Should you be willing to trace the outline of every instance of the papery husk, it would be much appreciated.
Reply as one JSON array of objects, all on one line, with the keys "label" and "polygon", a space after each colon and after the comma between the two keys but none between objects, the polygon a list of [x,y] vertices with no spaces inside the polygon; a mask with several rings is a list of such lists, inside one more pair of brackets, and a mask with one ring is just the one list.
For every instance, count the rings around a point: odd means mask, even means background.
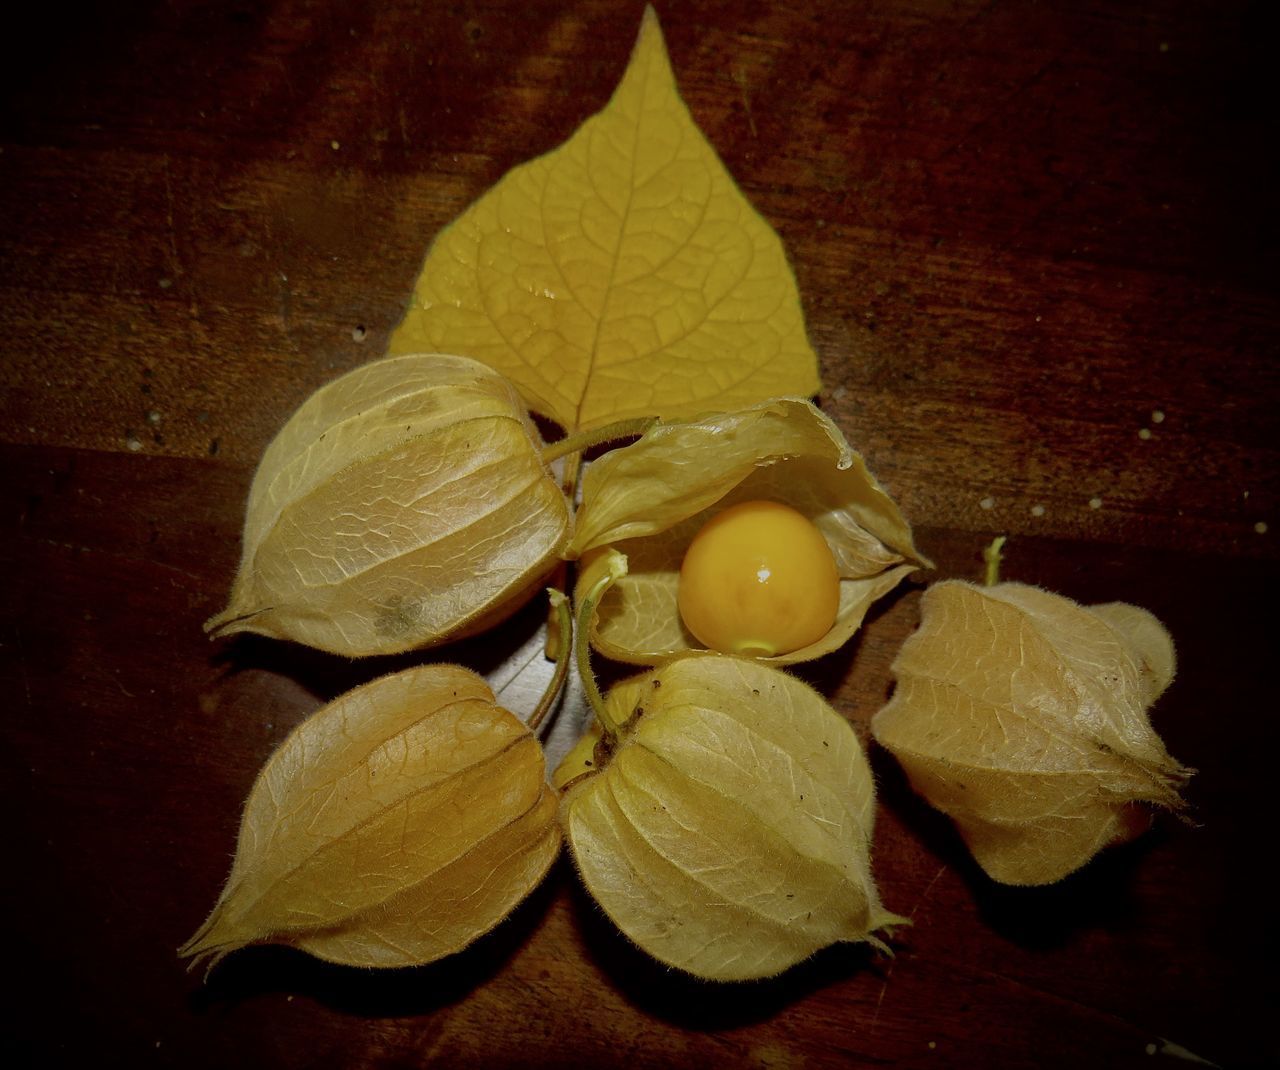
[{"label": "papery husk", "polygon": [[1132,838],[1148,805],[1181,810],[1180,789],[1192,773],[1171,757],[1149,723],[1147,709],[1174,678],[1173,640],[1155,617],[1141,608],[1117,602],[1090,608],[1034,587],[1008,582],[985,588],[953,580],[930,587],[923,596],[921,628],[905,642],[892,667],[898,683],[890,702],[872,718],[872,735],[900,761],[916,791],[953,819],[979,865],[995,880],[1012,885],[1049,885],[1079,868],[1106,845]]},{"label": "papery husk", "polygon": [[218,958],[249,943],[289,944],[325,960],[357,966],[396,967],[428,963],[460,950],[500,922],[540,882],[559,850],[555,796],[547,785],[541,744],[513,714],[497,705],[484,679],[457,665],[427,665],[383,677],[343,695],[302,723],[282,744],[260,774],[246,804],[232,871],[211,916],[179,953],[198,961]]},{"label": "papery husk", "polygon": [[295,641],[346,656],[390,654],[444,642],[515,612],[557,560],[572,530],[568,504],[538,455],[542,444],[514,388],[498,374],[471,359],[439,354],[410,354],[365,365],[321,388],[302,405],[267,449],[255,475],[247,507],[242,558],[228,608],[205,625],[217,636],[246,631]]},{"label": "papery husk", "polygon": [[565,787],[559,816],[580,873],[589,891],[626,936],[659,961],[706,979],[726,981],[773,976],[834,942],[865,941],[884,948],[874,931],[905,921],[882,907],[871,875],[869,855],[874,813],[874,788],[868,764],[851,726],[811,688],[760,662],[708,653],[688,654],[610,690],[605,706],[625,727],[611,755],[588,736],[563,762],[554,779]]},{"label": "papery husk", "polygon": [[794,651],[764,660],[780,665],[810,660],[839,648],[856,632],[870,606],[919,566],[932,565],[914,546],[910,529],[900,511],[832,421],[806,400],[782,397],[739,411],[655,427],[632,445],[610,452],[590,465],[583,480],[583,499],[568,555],[585,557],[578,591],[593,583],[592,562],[609,546],[627,555],[629,571],[602,600],[591,638],[596,649],[615,660],[651,665],[702,646],[684,627],[677,608],[679,570],[690,541],[712,516],[738,502],[756,499],[776,500],[797,509],[817,526],[833,551],[841,583],[837,621],[820,640]]}]

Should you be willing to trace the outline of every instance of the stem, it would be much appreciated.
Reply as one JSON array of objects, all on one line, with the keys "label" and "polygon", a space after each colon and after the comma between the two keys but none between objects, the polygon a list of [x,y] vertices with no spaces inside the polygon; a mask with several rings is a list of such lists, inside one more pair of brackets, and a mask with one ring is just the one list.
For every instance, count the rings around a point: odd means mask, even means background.
[{"label": "stem", "polygon": [[573,631],[572,618],[567,598],[563,592],[551,587],[548,592],[559,629],[559,641],[554,673],[535,708],[526,722],[530,730],[536,733],[562,691],[568,674]]},{"label": "stem", "polygon": [[572,433],[557,441],[543,447],[540,454],[543,463],[547,464],[567,454],[581,452],[594,446],[626,437],[632,437],[643,434],[658,421],[656,417],[642,417],[617,422],[594,429]]},{"label": "stem", "polygon": [[624,556],[612,551],[606,572],[591,587],[580,601],[577,611],[577,628],[574,640],[574,647],[578,671],[587,700],[606,736],[617,738],[622,727],[608,711],[590,664],[590,632],[599,601],[611,585],[626,572],[626,560]]},{"label": "stem", "polygon": [[590,664],[590,646],[589,637],[590,625],[605,581],[601,581],[579,605],[577,620],[577,632],[575,638],[575,652],[578,671],[585,696],[593,712],[607,734],[616,736],[620,727],[606,711],[604,701]]},{"label": "stem", "polygon": [[983,557],[985,564],[984,587],[992,587],[999,582],[1000,567],[1003,559],[1002,549],[1006,541],[1006,536],[1000,536],[995,538],[989,546],[984,549]]},{"label": "stem", "polygon": [[569,562],[561,561],[556,566],[550,578],[550,586],[546,589],[550,602],[547,612],[544,648],[544,656],[549,660],[557,662],[561,660],[563,652],[571,648],[571,631],[565,631],[565,616],[561,611],[558,599],[564,598],[569,586],[568,572]]},{"label": "stem", "polygon": [[[593,445],[619,438],[642,434],[657,422],[657,417],[645,417],[613,423],[593,431],[576,433],[544,447],[539,455],[545,466],[561,457],[565,457],[561,478],[561,490],[569,504],[571,511],[576,511],[579,480],[583,471],[582,451]],[[549,613],[546,652],[548,657],[559,658],[554,641],[554,627],[557,622],[556,612],[559,606],[553,601],[553,606]],[[555,583],[562,589],[567,589],[566,571],[569,566],[563,562]],[[572,628],[561,627],[561,637],[572,636]]]},{"label": "stem", "polygon": [[[548,658],[559,661],[563,650],[567,650],[571,644],[571,628],[561,627],[562,621],[558,614],[559,604],[553,595],[547,618],[547,637],[544,651]],[[561,491],[569,505],[571,514],[576,514],[577,483],[582,469],[582,454],[576,451],[567,457],[562,470]],[[569,573],[571,568],[569,562],[562,560],[556,568],[552,587],[562,596],[570,587]]]}]

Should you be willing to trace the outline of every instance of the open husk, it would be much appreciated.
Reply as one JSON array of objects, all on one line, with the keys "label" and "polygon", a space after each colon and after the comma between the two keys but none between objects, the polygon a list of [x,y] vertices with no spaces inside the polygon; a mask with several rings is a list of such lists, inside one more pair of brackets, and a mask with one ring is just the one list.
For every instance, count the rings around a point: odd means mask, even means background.
[{"label": "open husk", "polygon": [[1181,810],[1180,788],[1192,773],[1170,757],[1148,721],[1147,709],[1174,678],[1175,656],[1171,638],[1152,614],[1121,602],[1085,608],[1064,597],[1013,582],[983,588],[952,580],[928,588],[923,598],[921,626],[902,647],[892,667],[898,683],[890,702],[872,718],[872,734],[903,766],[914,788],[936,807],[952,817],[979,865],[996,881],[1018,885],[1051,884],[1082,866],[1106,845],[1131,838],[1149,824],[1149,805]]},{"label": "open husk", "polygon": [[286,424],[265,452],[252,484],[246,515],[242,558],[228,608],[205,625],[215,636],[247,631],[295,641],[347,656],[389,654],[439,643],[499,619],[527,598],[564,549],[571,525],[568,503],[539,457],[541,442],[514,388],[501,376],[471,359],[438,354],[410,354],[375,362],[350,372],[314,393]]},{"label": "open husk", "polygon": [[497,706],[486,682],[472,671],[453,665],[427,665],[382,678],[347,693],[302,723],[282,744],[259,775],[247,802],[231,874],[210,917],[179,953],[200,962],[253,943],[289,944],[323,959],[351,965],[388,967],[424,964],[458,951],[501,921],[542,879],[559,850],[555,795],[546,784],[541,744],[512,713]]},{"label": "open husk", "polygon": [[632,445],[610,452],[590,465],[583,480],[583,500],[569,554],[584,556],[579,592],[595,581],[592,564],[609,546],[626,555],[630,569],[602,600],[591,637],[594,647],[611,658],[636,664],[652,664],[702,646],[682,624],[677,605],[679,570],[690,541],[711,517],[736,502],[764,498],[792,506],[812,521],[832,548],[841,582],[837,621],[822,639],[789,653],[764,660],[780,665],[813,659],[840,647],[856,632],[869,606],[927,560],[917,549],[903,515],[832,421],[806,400],[776,399],[739,411],[655,427]]},{"label": "open husk", "polygon": [[883,909],[871,876],[869,855],[875,793],[867,762],[852,728],[813,689],[760,662],[708,653],[688,654],[610,690],[605,706],[624,727],[611,755],[598,730],[567,755],[554,780],[565,787],[559,817],[585,885],[622,932],[656,959],[702,978],[726,981],[770,976],[839,941],[865,941],[884,947],[873,932],[904,920]]}]

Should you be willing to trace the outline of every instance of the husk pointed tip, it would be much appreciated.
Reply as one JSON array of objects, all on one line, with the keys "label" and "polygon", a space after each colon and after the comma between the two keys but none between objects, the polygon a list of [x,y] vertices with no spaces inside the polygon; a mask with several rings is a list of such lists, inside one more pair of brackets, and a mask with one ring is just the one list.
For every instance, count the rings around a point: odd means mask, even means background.
[{"label": "husk pointed tip", "polygon": [[212,640],[226,637],[247,629],[242,623],[245,619],[245,615],[237,614],[229,608],[206,620],[202,626],[204,633]]},{"label": "husk pointed tip", "polygon": [[216,638],[223,627],[235,617],[229,607],[205,620],[202,625],[202,630],[212,638]]},{"label": "husk pointed tip", "polygon": [[242,580],[238,577],[232,588],[231,596],[225,608],[205,621],[202,626],[204,632],[212,639],[220,638],[248,630],[253,630],[247,622],[264,611],[264,607],[251,601],[246,595]]},{"label": "husk pointed tip", "polygon": [[214,942],[209,941],[210,934],[216,927],[221,916],[223,902],[225,898],[225,892],[210,913],[189,939],[179,947],[177,952],[180,957],[188,957],[199,954],[202,945],[211,946]]},{"label": "husk pointed tip", "polygon": [[874,930],[913,926],[914,922],[911,917],[900,915],[876,904],[870,912],[870,928]]},{"label": "husk pointed tip", "polygon": [[218,965],[234,948],[206,948],[192,955],[186,965],[188,974],[200,967],[204,968],[202,982],[207,983],[214,970]]},{"label": "husk pointed tip", "polygon": [[220,961],[233,951],[247,944],[243,941],[225,941],[214,937],[215,921],[219,913],[215,912],[188,941],[178,948],[176,954],[180,960],[185,959],[187,972],[191,972],[203,966],[205,982]]},{"label": "husk pointed tip", "polygon": [[894,950],[889,942],[895,938],[898,929],[914,926],[913,919],[887,910],[877,904],[873,904],[869,912],[867,931],[861,940],[869,944],[882,954],[890,958],[894,958]]},{"label": "husk pointed tip", "polygon": [[1191,816],[1192,806],[1181,794],[1198,771],[1193,768],[1185,766],[1170,758],[1170,765],[1160,774],[1160,784],[1168,794],[1159,804],[1163,806],[1182,821],[1193,826],[1198,825]]},{"label": "husk pointed tip", "polygon": [[913,926],[914,922],[911,918],[896,914],[881,907],[874,896],[869,906],[865,928],[851,933],[843,938],[846,942],[868,944],[880,954],[888,958],[894,958],[895,954],[891,942],[896,936],[896,929]]},{"label": "husk pointed tip", "polygon": [[210,913],[188,940],[177,949],[177,957],[187,960],[188,972],[205,965],[204,976],[206,980],[217,964],[230,953],[253,942],[253,938],[245,939],[242,932],[236,933],[234,925],[227,925],[226,907],[228,902],[230,886],[224,888]]},{"label": "husk pointed tip", "polygon": [[233,620],[244,617],[259,608],[253,591],[255,573],[252,558],[242,551],[242,557],[233,578],[224,608],[204,623],[204,629],[207,633]]}]

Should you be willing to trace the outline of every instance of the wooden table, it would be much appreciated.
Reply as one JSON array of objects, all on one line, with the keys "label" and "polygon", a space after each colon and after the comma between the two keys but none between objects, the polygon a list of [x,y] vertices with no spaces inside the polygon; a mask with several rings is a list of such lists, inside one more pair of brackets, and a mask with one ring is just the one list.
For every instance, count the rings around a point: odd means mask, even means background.
[{"label": "wooden table", "polygon": [[[821,400],[905,509],[941,576],[977,576],[990,537],[1009,534],[1006,574],[1087,601],[1123,599],[1150,607],[1178,640],[1180,675],[1153,715],[1173,755],[1200,770],[1189,791],[1197,828],[1170,821],[1054,888],[1005,890],[978,874],[949,825],[913,797],[886,753],[872,752],[882,794],[873,861],[886,904],[914,918],[889,961],[852,947],[828,951],[775,981],[738,987],[693,983],[659,968],[610,929],[563,862],[501,929],[462,955],[423,969],[365,974],[268,947],[236,953],[203,984],[174,955],[210,906],[229,865],[242,800],[271,749],[316,706],[388,665],[346,662],[265,640],[210,645],[200,628],[227,595],[252,466],[285,417],[319,384],[382,353],[433,234],[512,166],[557,145],[609,98],[640,25],[640,2],[243,2],[42,6],[6,56],[0,141],[0,465],[6,872],[8,1065],[337,1066],[1183,1066],[1188,1053],[1225,1067],[1277,1059],[1273,853],[1277,551],[1277,122],[1264,96],[1277,25],[1264,4],[949,1],[663,4],[659,11],[686,102],[744,191],[781,234],[793,261],[826,385]],[[886,602],[854,644],[806,669],[859,727],[884,701],[893,653],[918,620],[919,584]],[[443,656],[488,657],[476,643]]]}]

